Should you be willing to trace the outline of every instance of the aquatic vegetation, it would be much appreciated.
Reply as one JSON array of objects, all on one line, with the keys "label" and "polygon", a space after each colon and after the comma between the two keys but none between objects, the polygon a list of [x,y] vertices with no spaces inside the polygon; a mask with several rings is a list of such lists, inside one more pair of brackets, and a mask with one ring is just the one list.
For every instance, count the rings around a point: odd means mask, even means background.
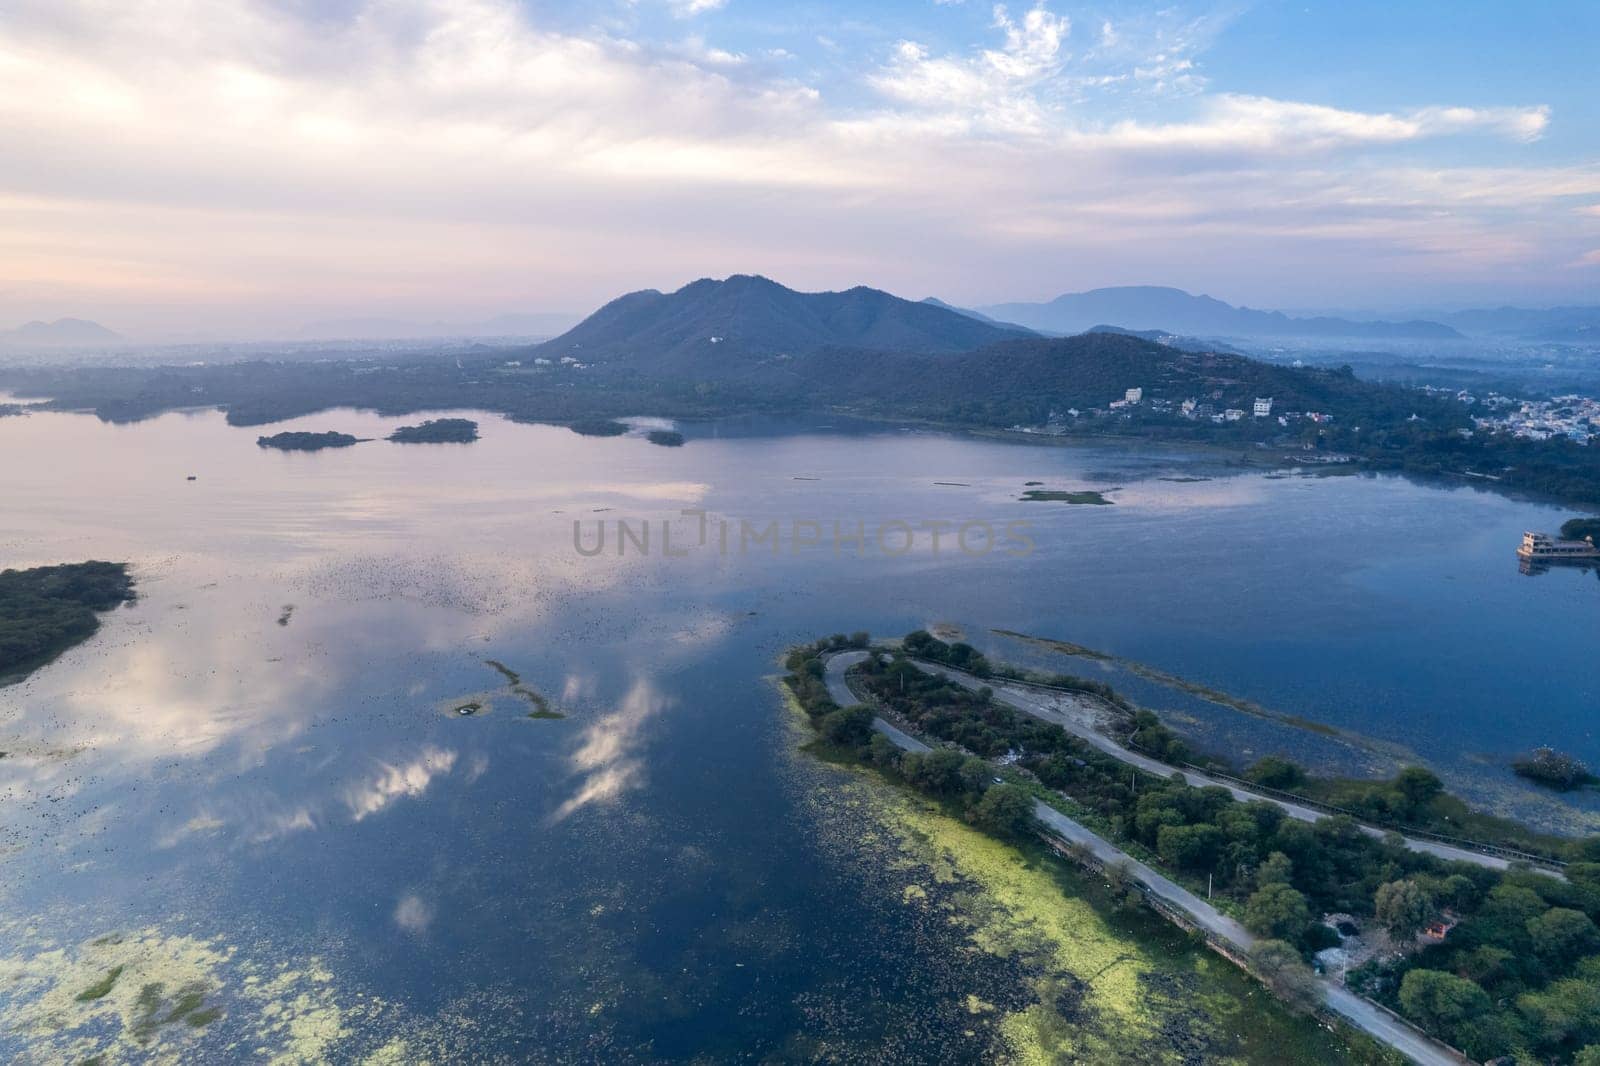
[{"label": "aquatic vegetation", "polygon": [[518,686],[521,682],[521,675],[498,660],[488,659],[484,663],[502,675],[510,686]]},{"label": "aquatic vegetation", "polygon": [[512,693],[530,704],[534,708],[526,714],[527,719],[548,720],[564,719],[566,714],[554,709],[547,698],[535,690],[523,684],[521,674],[499,661],[488,658],[485,663],[504,677]]},{"label": "aquatic vegetation", "polygon": [[1312,1021],[1289,1015],[1247,976],[1150,914],[1121,910],[1107,888],[1035,845],[1002,843],[953,817],[944,807],[857,767],[819,771],[828,774],[826,808],[852,811],[866,821],[853,832],[865,861],[879,864],[902,906],[925,909],[972,951],[1010,964],[1022,999],[974,989],[960,999],[969,1028],[993,1040],[992,1059],[1021,1063],[1108,1061],[1259,1063],[1385,1062],[1384,1053],[1361,1037],[1325,1030]]},{"label": "aquatic vegetation", "polygon": [[101,980],[96,982],[77,994],[75,999],[80,1002],[87,1002],[103,998],[109,994],[124,969],[124,965],[118,965],[111,968]]}]

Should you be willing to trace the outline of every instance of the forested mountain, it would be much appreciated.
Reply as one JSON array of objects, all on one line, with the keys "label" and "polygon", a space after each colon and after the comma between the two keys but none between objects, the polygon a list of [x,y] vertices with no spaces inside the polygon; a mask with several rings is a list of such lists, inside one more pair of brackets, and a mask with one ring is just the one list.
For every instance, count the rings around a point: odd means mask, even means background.
[{"label": "forested mountain", "polygon": [[671,293],[648,290],[630,293],[605,305],[576,327],[537,349],[546,358],[571,357],[583,362],[626,363],[653,372],[696,372],[714,374],[733,361],[774,357],[794,357],[831,346],[877,351],[913,351],[931,355],[964,351],[1026,333],[985,322],[942,307],[905,300],[872,288],[858,287],[841,292],[801,293],[759,276],[735,275],[724,280],[702,279]]}]

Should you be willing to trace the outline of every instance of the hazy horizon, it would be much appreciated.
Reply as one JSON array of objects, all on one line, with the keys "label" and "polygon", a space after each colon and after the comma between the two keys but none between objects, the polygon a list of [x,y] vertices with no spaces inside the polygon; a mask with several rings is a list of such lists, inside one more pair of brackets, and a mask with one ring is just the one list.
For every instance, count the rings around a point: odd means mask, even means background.
[{"label": "hazy horizon", "polygon": [[1494,12],[1437,4],[1299,11],[1282,4],[981,4],[908,0],[876,6],[871,22],[833,0],[783,10],[742,0],[639,0],[583,5],[480,0],[225,0],[195,14],[155,0],[106,7],[83,0],[21,0],[0,29],[0,198],[8,220],[0,251],[0,330],[32,320],[88,318],[133,338],[286,337],[319,320],[380,317],[469,323],[506,314],[585,314],[626,290],[673,289],[698,277],[758,272],[802,291],[866,286],[973,307],[1117,285],[1168,285],[1258,309],[1394,311],[1596,303],[1600,280],[1600,117],[1584,82],[1584,42],[1600,38],[1600,10],[1575,3]]}]

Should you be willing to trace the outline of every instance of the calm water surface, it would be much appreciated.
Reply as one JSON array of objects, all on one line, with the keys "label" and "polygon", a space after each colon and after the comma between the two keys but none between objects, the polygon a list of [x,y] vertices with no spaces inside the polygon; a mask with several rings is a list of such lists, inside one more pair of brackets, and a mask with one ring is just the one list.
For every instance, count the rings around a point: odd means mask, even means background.
[{"label": "calm water surface", "polygon": [[[991,633],[999,627],[1083,643],[1356,735],[1346,742],[1243,714],[1107,669],[1132,696],[1171,713],[1202,745],[1242,760],[1277,750],[1359,772],[1424,760],[1459,790],[1548,825],[1577,826],[1594,813],[1523,789],[1504,767],[1513,753],[1546,742],[1600,763],[1594,720],[1600,582],[1592,570],[1520,575],[1512,551],[1524,528],[1553,529],[1567,513],[1476,491],[1365,477],[1271,477],[1173,451],[1030,447],[895,430],[801,424],[692,427],[682,449],[478,417],[484,438],[471,446],[364,445],[313,454],[280,454],[208,411],[116,427],[71,414],[0,418],[0,565],[17,567],[94,558],[131,561],[141,599],[108,617],[100,635],[0,696],[0,916],[14,952],[155,928],[172,939],[173,969],[254,965],[246,980],[286,1001],[339,977],[343,1014],[303,1010],[280,1034],[315,1050],[341,1031],[362,1054],[427,1017],[436,1046],[456,1053],[569,1059],[805,1056],[796,1035],[832,1025],[863,1040],[914,1040],[920,1006],[939,1000],[932,946],[899,941],[883,900],[835,861],[806,793],[824,779],[806,771],[771,680],[784,647],[825,633],[949,624],[994,654],[1055,669],[1100,670]],[[1032,555],[966,554],[924,532],[906,553],[834,551],[832,523],[873,533],[890,521],[1029,522]],[[342,410],[277,426],[382,437],[404,421]],[[1018,502],[1025,481],[1108,490],[1111,508]],[[536,721],[492,661],[503,664],[568,717]],[[655,522],[651,553],[616,554],[617,520]],[[778,523],[782,544],[737,551],[738,521]],[[185,935],[226,939],[234,954],[196,962]],[[224,1021],[204,1038],[238,1053],[249,1041]],[[819,521],[823,543],[794,550],[794,522]],[[602,522],[610,540],[594,558],[574,550],[573,521],[590,547]],[[678,557],[661,553],[660,522],[672,521]],[[717,551],[719,520],[735,523],[730,552]],[[25,1042],[0,1028],[0,1054],[19,1054]],[[707,546],[684,508],[709,514]]]}]

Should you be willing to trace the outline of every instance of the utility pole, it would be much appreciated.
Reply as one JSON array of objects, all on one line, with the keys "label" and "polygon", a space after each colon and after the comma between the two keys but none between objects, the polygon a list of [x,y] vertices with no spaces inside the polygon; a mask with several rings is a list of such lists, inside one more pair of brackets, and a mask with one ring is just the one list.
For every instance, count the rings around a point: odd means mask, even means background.
[{"label": "utility pole", "polygon": [[1207,898],[1209,902],[1212,898],[1213,878],[1213,874],[1208,873],[1208,881]]}]

